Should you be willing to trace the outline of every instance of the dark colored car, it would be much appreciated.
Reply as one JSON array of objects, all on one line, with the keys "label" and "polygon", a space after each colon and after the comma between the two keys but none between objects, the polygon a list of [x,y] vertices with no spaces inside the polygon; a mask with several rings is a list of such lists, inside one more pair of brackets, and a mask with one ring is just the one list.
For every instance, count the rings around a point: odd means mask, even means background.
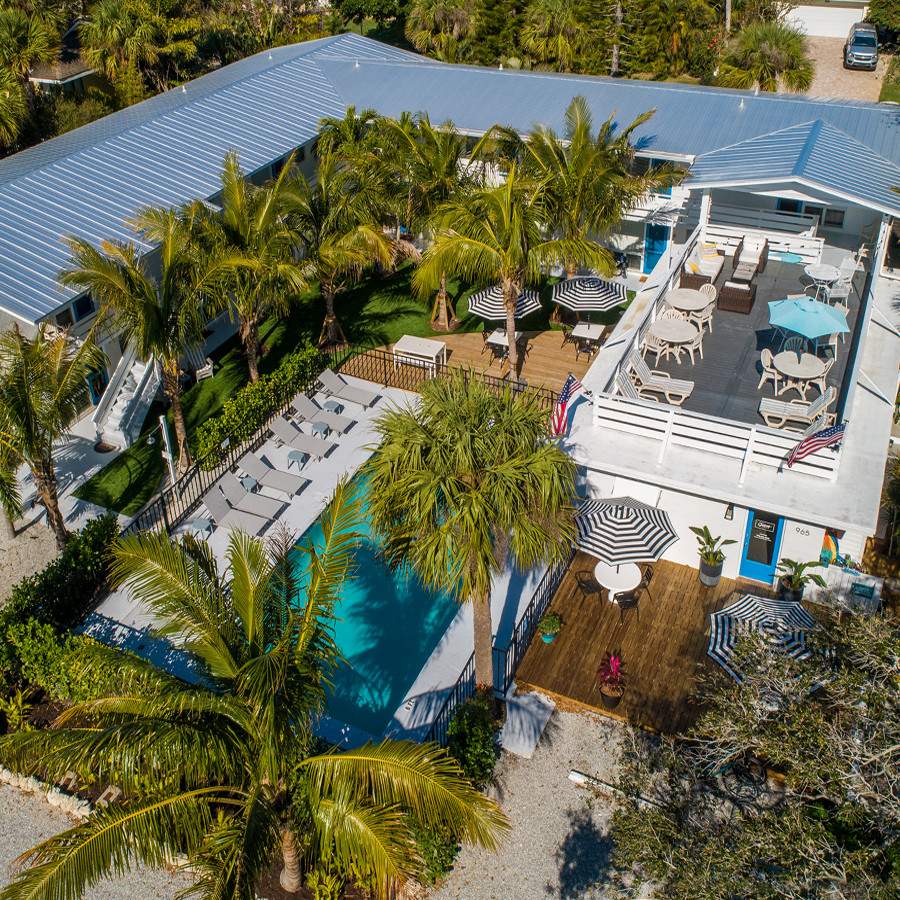
[{"label": "dark colored car", "polygon": [[878,62],[878,36],[876,26],[865,23],[857,23],[852,26],[844,47],[844,68],[850,68],[875,70]]}]

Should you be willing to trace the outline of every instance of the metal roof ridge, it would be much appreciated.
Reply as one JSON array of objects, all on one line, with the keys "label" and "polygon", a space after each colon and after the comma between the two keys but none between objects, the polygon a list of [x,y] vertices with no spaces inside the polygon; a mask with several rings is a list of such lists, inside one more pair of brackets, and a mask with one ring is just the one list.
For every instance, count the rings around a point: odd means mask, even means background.
[{"label": "metal roof ridge", "polygon": [[770,137],[788,132],[795,131],[811,127],[817,122],[821,122],[821,119],[811,119],[807,121],[787,126],[747,138],[745,138],[732,144],[725,145],[706,152],[697,156],[697,161],[747,144],[758,143]]},{"label": "metal roof ridge", "polygon": [[803,146],[797,156],[792,169],[792,174],[798,176],[802,174],[811,155],[816,142],[824,124],[821,119],[816,119],[811,125],[809,132]]}]

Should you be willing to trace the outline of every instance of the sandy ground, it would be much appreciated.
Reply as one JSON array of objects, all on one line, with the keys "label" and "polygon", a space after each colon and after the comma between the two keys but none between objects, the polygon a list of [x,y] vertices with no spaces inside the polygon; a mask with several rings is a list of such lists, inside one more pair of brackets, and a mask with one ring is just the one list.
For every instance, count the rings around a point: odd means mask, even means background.
[{"label": "sandy ground", "polygon": [[873,101],[877,101],[889,60],[887,55],[881,53],[877,70],[873,72],[860,70],[847,70],[842,67],[844,38],[816,37],[807,37],[810,55],[815,63],[815,74],[812,86],[808,92],[810,96],[829,98],[840,98]]},{"label": "sandy ground", "polygon": [[[36,795],[25,794],[6,785],[0,785],[0,887],[8,883],[12,875],[11,865],[16,856],[43,840],[69,827],[73,824],[63,813],[47,804],[44,799]],[[136,900],[169,900],[191,883],[181,875],[176,875],[160,870],[138,869],[128,874],[100,884],[84,894],[85,900],[122,900],[127,897]]]},{"label": "sandy ground", "polygon": [[497,853],[464,848],[453,871],[433,896],[438,900],[545,900],[593,900],[606,896],[605,883],[610,847],[607,833],[611,805],[567,779],[571,768],[613,782],[621,727],[609,718],[556,711],[552,717],[532,760],[506,755],[499,762],[495,795],[512,822],[512,829]]},{"label": "sandy ground", "polygon": [[51,531],[41,523],[36,522],[21,529],[15,539],[10,542],[0,536],[0,607],[5,601],[14,585],[25,576],[33,574],[42,569],[57,555],[55,540]]}]

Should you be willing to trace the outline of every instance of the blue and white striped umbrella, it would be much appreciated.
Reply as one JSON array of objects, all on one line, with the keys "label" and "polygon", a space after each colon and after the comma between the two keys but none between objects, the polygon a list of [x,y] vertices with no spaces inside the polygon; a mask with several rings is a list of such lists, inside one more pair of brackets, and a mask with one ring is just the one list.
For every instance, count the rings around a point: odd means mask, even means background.
[{"label": "blue and white striped umbrella", "polygon": [[679,538],[666,511],[627,497],[619,497],[602,500],[585,499],[580,503],[575,519],[578,547],[608,565],[618,565],[658,559],[667,548]]},{"label": "blue and white striped umbrella", "polygon": [[552,298],[554,302],[575,312],[600,312],[608,310],[625,302],[627,298],[625,284],[610,282],[591,276],[580,276],[560,281],[552,287]]},{"label": "blue and white striped umbrella", "polygon": [[[474,293],[469,299],[468,308],[470,312],[482,318],[493,321],[506,319],[506,309],[501,285],[497,284]],[[524,290],[520,295],[516,304],[515,313],[515,319],[523,318],[541,308],[538,292],[531,290]]]},{"label": "blue and white striped umbrella", "polygon": [[779,650],[797,659],[805,659],[809,654],[805,641],[805,632],[814,628],[814,620],[799,602],[770,599],[744,593],[734,604],[710,615],[711,625],[707,654],[739,682],[743,677],[735,666],[734,655],[739,638],[750,631],[756,631],[764,635],[771,644]]}]

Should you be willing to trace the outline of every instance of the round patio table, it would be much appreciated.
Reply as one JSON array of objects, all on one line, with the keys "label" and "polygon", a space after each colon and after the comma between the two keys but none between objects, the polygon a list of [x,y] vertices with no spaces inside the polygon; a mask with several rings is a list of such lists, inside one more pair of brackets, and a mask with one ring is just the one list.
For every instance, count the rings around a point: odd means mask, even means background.
[{"label": "round patio table", "polygon": [[598,562],[594,570],[594,577],[599,584],[608,590],[609,599],[612,603],[616,594],[634,589],[639,585],[642,577],[639,567],[632,563],[624,563],[618,566]]},{"label": "round patio table", "polygon": [[821,377],[825,370],[825,362],[813,354],[805,353],[799,355],[793,351],[782,351],[773,358],[773,367],[782,375],[789,379],[789,383],[779,391],[779,395],[795,387],[804,399],[810,381]]},{"label": "round patio table", "polygon": [[818,264],[809,264],[804,269],[805,274],[816,283],[829,284],[839,279],[840,274],[839,269],[833,265],[820,263]]},{"label": "round patio table", "polygon": [[700,291],[695,289],[687,288],[679,288],[670,292],[666,297],[666,302],[668,306],[679,311],[688,313],[697,312],[706,308],[711,302],[710,298]]},{"label": "round patio table", "polygon": [[687,320],[661,318],[652,323],[649,330],[658,339],[668,344],[681,345],[692,342],[698,336],[698,330],[696,326]]}]

